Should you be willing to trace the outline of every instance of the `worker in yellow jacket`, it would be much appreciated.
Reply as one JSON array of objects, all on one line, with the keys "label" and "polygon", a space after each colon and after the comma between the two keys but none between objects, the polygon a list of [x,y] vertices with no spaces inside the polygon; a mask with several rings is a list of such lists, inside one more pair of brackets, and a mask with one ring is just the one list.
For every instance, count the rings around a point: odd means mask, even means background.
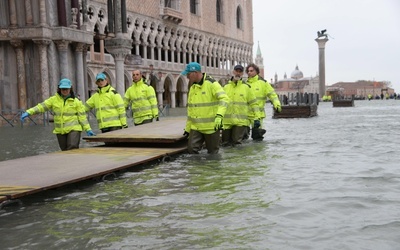
[{"label": "worker in yellow jacket", "polygon": [[234,68],[232,77],[224,87],[224,89],[231,101],[228,107],[223,120],[222,142],[222,146],[234,146],[241,143],[248,131],[248,127],[250,126],[250,121],[249,117],[255,117],[254,123],[256,127],[260,127],[260,119],[259,121],[260,114],[257,100],[253,91],[247,83],[243,82],[242,78],[244,71],[244,67],[241,65],[236,65]]},{"label": "worker in yellow jacket", "polygon": [[89,111],[94,108],[96,109],[96,118],[100,129],[103,133],[116,130],[123,128],[128,128],[127,124],[126,113],[125,109],[124,102],[121,96],[108,82],[106,75],[103,73],[99,73],[96,77],[96,84],[98,88],[97,92],[90,97],[86,102],[85,106],[85,110]]},{"label": "worker in yellow jacket", "polygon": [[[264,79],[259,75],[260,71],[258,66],[251,62],[246,68],[246,73],[248,74],[248,78],[247,82],[252,88],[255,93],[257,100],[258,105],[260,112],[260,121],[261,125],[260,128],[263,128],[263,120],[266,116],[264,107],[268,97],[273,106],[275,111],[279,113],[282,110],[280,101],[273,87]],[[253,123],[254,117],[251,117],[251,124]]]},{"label": "worker in yellow jacket", "polygon": [[151,123],[154,119],[158,122],[158,107],[157,100],[154,88],[146,83],[143,79],[140,70],[134,70],[132,76],[133,80],[133,84],[127,89],[125,93],[124,100],[125,108],[128,108],[130,104],[133,114],[134,122],[135,126],[147,123]]},{"label": "worker in yellow jacket", "polygon": [[219,152],[220,136],[220,132],[223,128],[223,118],[230,100],[219,83],[205,73],[202,73],[201,66],[198,62],[192,62],[187,65],[185,69],[181,74],[186,75],[189,81],[189,86],[191,85],[188,96],[188,106],[187,111],[188,115],[184,135],[188,137],[188,149],[189,153],[199,153],[204,143],[209,154],[215,154]]},{"label": "worker in yellow jacket", "polygon": [[92,131],[87,119],[84,104],[75,96],[70,79],[65,78],[60,80],[58,87],[57,93],[38,105],[29,109],[21,115],[21,121],[23,122],[28,116],[46,112],[51,110],[54,114],[54,128],[53,133],[56,134],[60,148],[62,151],[79,148],[80,138],[81,133],[84,129],[89,137],[95,135]]}]

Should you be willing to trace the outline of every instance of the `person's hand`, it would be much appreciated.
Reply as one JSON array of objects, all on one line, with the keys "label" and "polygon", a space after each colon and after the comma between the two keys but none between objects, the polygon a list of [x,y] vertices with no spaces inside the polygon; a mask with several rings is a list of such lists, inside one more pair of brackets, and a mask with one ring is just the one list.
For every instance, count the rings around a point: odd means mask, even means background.
[{"label": "person's hand", "polygon": [[259,120],[254,120],[254,128],[258,128],[262,125],[261,124]]},{"label": "person's hand", "polygon": [[275,108],[275,111],[278,113],[280,113],[282,110],[281,106],[279,105],[278,104]]},{"label": "person's hand", "polygon": [[189,136],[189,132],[188,132],[185,130],[183,134],[184,137],[188,138]]},{"label": "person's hand", "polygon": [[159,116],[157,115],[153,117],[155,118],[154,119],[157,121],[159,121]]},{"label": "person's hand", "polygon": [[121,126],[123,127],[121,128],[125,128],[124,129],[129,127],[127,126],[129,125],[125,124]]},{"label": "person's hand", "polygon": [[95,136],[96,135],[92,130],[88,130],[87,132],[86,130],[87,136]]},{"label": "person's hand", "polygon": [[223,118],[221,115],[217,114],[217,116],[215,118],[215,128],[214,126],[215,131],[220,130],[223,128],[222,120]]},{"label": "person's hand", "polygon": [[21,115],[20,121],[21,120],[22,123],[26,117],[27,118],[29,115],[29,113],[25,112]]}]

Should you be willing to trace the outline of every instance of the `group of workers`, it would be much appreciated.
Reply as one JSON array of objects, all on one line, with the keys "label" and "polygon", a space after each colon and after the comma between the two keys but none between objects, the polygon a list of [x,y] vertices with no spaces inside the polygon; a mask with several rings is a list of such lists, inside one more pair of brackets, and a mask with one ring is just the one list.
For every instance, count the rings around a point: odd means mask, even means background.
[{"label": "group of workers", "polygon": [[[201,65],[196,62],[190,62],[181,74],[188,78],[190,87],[188,96],[187,113],[187,120],[183,135],[188,138],[188,153],[199,153],[204,146],[209,154],[214,154],[218,153],[220,145],[225,146],[240,144],[251,136],[255,140],[262,140],[265,131],[262,126],[265,115],[264,107],[267,100],[271,102],[276,112],[281,112],[281,104],[272,86],[259,75],[260,71],[257,65],[251,63],[245,68],[241,65],[235,65],[232,76],[228,83],[223,87],[214,79],[206,73],[202,72]],[[158,120],[158,106],[154,88],[146,82],[139,70],[134,70],[132,75],[133,83],[125,92],[124,98],[110,85],[105,74],[100,72],[96,77],[97,92],[88,99],[85,104],[75,96],[71,81],[66,78],[60,80],[56,94],[46,100],[27,110],[21,116],[21,121],[32,115],[48,111],[52,111],[54,115],[54,128],[53,132],[57,137],[61,151],[79,148],[81,132],[85,130],[88,136],[95,136],[87,119],[86,113],[95,107],[98,126],[102,133],[127,128],[126,108],[131,107],[133,114],[133,122],[135,126]],[[242,78],[245,70],[248,76],[247,83]]]}]

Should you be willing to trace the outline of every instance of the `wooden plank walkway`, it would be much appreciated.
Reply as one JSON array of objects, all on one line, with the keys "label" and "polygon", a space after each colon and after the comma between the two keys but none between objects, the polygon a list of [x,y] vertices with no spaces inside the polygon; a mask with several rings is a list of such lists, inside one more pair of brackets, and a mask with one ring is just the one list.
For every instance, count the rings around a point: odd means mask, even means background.
[{"label": "wooden plank walkway", "polygon": [[[98,135],[94,137],[85,137],[84,139],[97,142],[136,142],[135,147],[116,147],[102,146],[83,148],[67,151],[62,151],[34,156],[0,162],[0,204],[9,200],[16,199],[42,191],[93,178],[100,177],[113,172],[136,166],[172,155],[184,152],[187,148],[186,142],[183,136],[183,131],[185,123],[185,119],[181,118],[179,119],[163,119],[161,121]],[[150,145],[155,142],[154,146]]]},{"label": "wooden plank walkway", "polygon": [[186,118],[177,117],[173,118],[169,118],[165,119],[161,118],[161,120],[157,122],[154,122],[137,126],[130,127],[126,129],[118,130],[102,134],[98,134],[92,137],[83,137],[84,140],[91,142],[95,142],[138,143],[174,143],[186,139],[183,135],[186,122]]}]

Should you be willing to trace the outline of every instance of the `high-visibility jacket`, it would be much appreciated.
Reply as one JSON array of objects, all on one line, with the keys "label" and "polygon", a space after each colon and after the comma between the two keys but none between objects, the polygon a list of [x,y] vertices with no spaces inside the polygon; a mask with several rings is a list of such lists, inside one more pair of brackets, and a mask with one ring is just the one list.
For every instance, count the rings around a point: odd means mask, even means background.
[{"label": "high-visibility jacket", "polygon": [[205,73],[203,73],[203,77],[200,83],[193,83],[189,90],[188,99],[188,106],[187,111],[188,115],[186,124],[185,131],[189,132],[193,129],[205,134],[211,134],[215,132],[215,118],[217,114],[223,117],[225,113],[230,100],[229,98],[219,83]]},{"label": "high-visibility jacket", "polygon": [[224,129],[229,129],[233,126],[249,126],[250,124],[249,116],[259,118],[259,109],[255,95],[250,85],[246,84],[241,79],[236,82],[230,81],[224,86],[224,90],[230,99],[231,101],[229,104],[223,120],[223,125]]},{"label": "high-visibility jacket", "polygon": [[87,119],[84,105],[78,98],[72,97],[68,97],[65,100],[58,92],[43,102],[25,111],[31,115],[51,111],[54,113],[54,127],[53,134],[67,134],[72,131],[80,131],[84,130],[86,131],[91,130],[90,126]]},{"label": "high-visibility jacket", "polygon": [[158,117],[158,108],[156,96],[153,86],[147,85],[142,79],[137,82],[132,84],[127,90],[124,97],[125,109],[129,106],[130,102],[132,110],[135,124],[141,124],[145,120],[151,119],[157,117]]},{"label": "high-visibility jacket", "polygon": [[85,110],[88,111],[94,108],[96,109],[96,118],[100,129],[111,127],[119,127],[126,126],[127,122],[125,109],[124,102],[121,96],[110,84],[106,86],[98,89],[96,93],[89,98],[86,102],[85,106]]},{"label": "high-visibility jacket", "polygon": [[279,99],[275,91],[271,85],[268,82],[258,75],[255,76],[250,78],[248,78],[247,82],[252,88],[255,93],[257,100],[258,106],[260,110],[260,113],[261,117],[259,118],[264,118],[266,117],[264,108],[267,99],[268,97],[274,107],[281,106]]}]

